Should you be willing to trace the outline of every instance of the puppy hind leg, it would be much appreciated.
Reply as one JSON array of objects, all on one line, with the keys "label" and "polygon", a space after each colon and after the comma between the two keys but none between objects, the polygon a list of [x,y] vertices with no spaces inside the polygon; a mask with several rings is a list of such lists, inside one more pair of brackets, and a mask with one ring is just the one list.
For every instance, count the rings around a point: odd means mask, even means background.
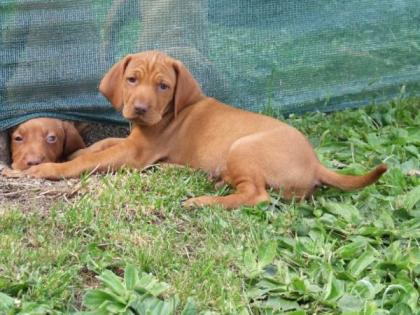
[{"label": "puppy hind leg", "polygon": [[227,209],[232,209],[240,207],[241,205],[245,205],[252,206],[264,201],[269,201],[269,196],[265,188],[257,187],[256,183],[252,181],[244,181],[237,185],[234,193],[226,196],[202,196],[194,198],[188,199],[184,204],[185,207],[201,207],[209,205],[220,205]]},{"label": "puppy hind leg", "polygon": [[203,196],[187,200],[183,205],[187,207],[200,207],[208,205],[220,205],[227,209],[239,208],[242,205],[252,206],[270,199],[269,195],[266,190],[266,181],[262,167],[261,169],[260,157],[250,145],[250,141],[246,140],[233,145],[229,153],[226,165],[226,169],[223,173],[222,177],[225,182],[231,184],[235,189],[235,193],[225,196]]}]

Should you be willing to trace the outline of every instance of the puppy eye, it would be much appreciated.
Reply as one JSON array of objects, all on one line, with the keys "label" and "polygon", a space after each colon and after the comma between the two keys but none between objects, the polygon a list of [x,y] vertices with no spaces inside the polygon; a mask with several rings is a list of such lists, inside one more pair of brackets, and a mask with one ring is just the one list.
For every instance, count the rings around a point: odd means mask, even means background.
[{"label": "puppy eye", "polygon": [[169,89],[169,86],[168,85],[164,83],[160,83],[159,85],[159,89],[161,90],[165,90]]},{"label": "puppy eye", "polygon": [[131,84],[135,84],[137,82],[137,78],[132,76],[131,77],[127,77],[127,82]]},{"label": "puppy eye", "polygon": [[57,141],[57,137],[53,135],[49,135],[46,140],[47,140],[48,143],[55,143]]},{"label": "puppy eye", "polygon": [[14,141],[19,142],[23,141],[23,137],[21,136],[15,136],[14,139]]}]

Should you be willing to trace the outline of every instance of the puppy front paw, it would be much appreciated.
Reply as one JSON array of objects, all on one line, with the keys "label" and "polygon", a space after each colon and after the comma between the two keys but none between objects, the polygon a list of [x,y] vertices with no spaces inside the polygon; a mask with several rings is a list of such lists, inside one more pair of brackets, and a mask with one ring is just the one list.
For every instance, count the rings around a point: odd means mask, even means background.
[{"label": "puppy front paw", "polygon": [[205,207],[203,206],[214,204],[214,201],[215,197],[209,196],[199,196],[201,197],[197,197],[188,199],[182,203],[182,205],[184,208],[191,209]]},{"label": "puppy front paw", "polygon": [[60,165],[57,163],[45,163],[37,165],[31,167],[23,172],[26,175],[36,178],[42,178],[52,180],[58,180],[63,176],[61,171],[60,170]]},{"label": "puppy front paw", "polygon": [[12,169],[8,167],[4,167],[1,171],[1,175],[6,177],[13,178],[19,178],[24,177],[26,176],[23,171],[19,170]]}]

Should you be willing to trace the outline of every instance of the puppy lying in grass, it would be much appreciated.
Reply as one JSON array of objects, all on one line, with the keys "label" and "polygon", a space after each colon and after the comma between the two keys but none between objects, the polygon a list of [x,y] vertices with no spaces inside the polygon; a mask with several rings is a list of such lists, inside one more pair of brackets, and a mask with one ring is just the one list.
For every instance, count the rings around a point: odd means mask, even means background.
[{"label": "puppy lying in grass", "polygon": [[58,119],[48,118],[37,118],[26,121],[13,129],[10,134],[11,152],[12,162],[11,167],[15,170],[25,170],[33,166],[49,162],[60,162],[65,161],[68,156],[77,150],[85,147],[85,144],[81,136],[79,131],[74,123]]},{"label": "puppy lying in grass", "polygon": [[226,208],[234,208],[244,205],[254,205],[260,202],[269,200],[268,187],[281,190],[285,199],[295,198],[301,199],[310,197],[317,187],[324,184],[346,190],[357,189],[373,183],[387,170],[386,165],[380,165],[372,171],[362,176],[343,175],[328,169],[321,164],[309,142],[298,130],[274,118],[238,109],[220,102],[203,94],[197,82],[181,62],[157,51],[149,51],[126,56],[111,68],[102,80],[99,88],[117,110],[122,111],[123,116],[133,123],[132,133],[127,138],[117,140],[113,139],[101,141],[99,150],[86,148],[84,154],[71,161],[63,163],[49,163],[31,166],[25,173],[35,177],[53,179],[59,179],[63,177],[78,177],[82,172],[115,170],[125,166],[141,169],[149,165],[161,162],[184,165],[203,170],[219,181],[228,183],[235,188],[235,192],[226,196],[202,196],[189,199],[183,205],[190,206],[220,205]]}]

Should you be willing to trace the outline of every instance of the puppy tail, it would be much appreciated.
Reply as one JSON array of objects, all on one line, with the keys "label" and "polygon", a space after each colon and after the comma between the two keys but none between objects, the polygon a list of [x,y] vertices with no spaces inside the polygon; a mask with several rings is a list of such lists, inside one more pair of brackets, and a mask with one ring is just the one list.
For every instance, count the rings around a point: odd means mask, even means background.
[{"label": "puppy tail", "polygon": [[377,181],[387,170],[387,164],[381,164],[373,170],[365,174],[360,176],[346,175],[340,174],[328,169],[321,165],[318,169],[318,178],[320,182],[326,185],[335,187],[345,191],[349,191],[364,187],[373,183]]}]

